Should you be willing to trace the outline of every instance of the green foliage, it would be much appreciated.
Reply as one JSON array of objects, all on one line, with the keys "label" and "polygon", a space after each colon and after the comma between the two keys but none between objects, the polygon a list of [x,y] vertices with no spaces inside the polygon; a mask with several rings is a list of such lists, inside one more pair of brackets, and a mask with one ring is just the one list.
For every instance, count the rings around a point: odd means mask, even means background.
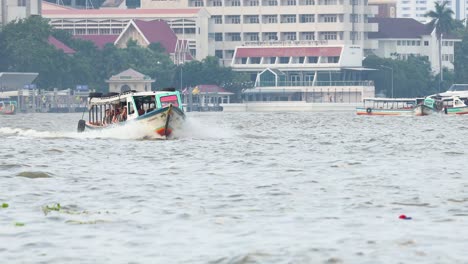
[{"label": "green foliage", "polygon": [[192,87],[201,84],[214,84],[225,88],[235,93],[248,86],[251,87],[250,83],[249,76],[241,73],[235,72],[229,67],[224,67],[220,66],[218,57],[209,56],[201,61],[191,61],[182,65],[177,68],[174,78],[174,82],[177,88]]},{"label": "green foliage", "polygon": [[374,81],[376,89],[376,94],[384,93],[389,98],[391,95],[391,81],[392,75],[390,69],[381,66],[385,66],[393,69],[393,81],[394,97],[419,97],[431,94],[437,91],[433,85],[430,64],[427,59],[420,57],[409,57],[408,60],[402,60],[386,59],[375,56],[368,56],[363,62],[364,67],[369,68],[378,69],[368,74],[368,78]]},{"label": "green foliage", "polygon": [[51,212],[54,211],[60,211],[61,209],[61,207],[59,203],[52,205],[51,206],[47,205],[43,207],[42,208],[43,211],[45,215],[46,215]]},{"label": "green foliage", "polygon": [[7,203],[2,203],[1,207],[4,208],[8,208],[9,206],[9,204]]},{"label": "green foliage", "polygon": [[462,35],[462,42],[456,43],[455,44],[455,59],[454,63],[455,71],[455,75],[454,77],[455,83],[468,83],[468,28],[465,28],[464,31],[461,31]]},{"label": "green foliage", "polygon": [[16,222],[15,225],[15,226],[20,227],[24,226],[25,224],[20,222]]}]

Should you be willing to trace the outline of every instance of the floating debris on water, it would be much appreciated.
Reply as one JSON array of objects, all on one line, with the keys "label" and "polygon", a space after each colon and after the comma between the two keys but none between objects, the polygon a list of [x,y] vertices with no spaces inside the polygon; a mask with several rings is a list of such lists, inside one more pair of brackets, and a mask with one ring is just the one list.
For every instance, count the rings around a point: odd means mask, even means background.
[{"label": "floating debris on water", "polygon": [[21,172],[17,174],[17,176],[22,177],[31,178],[29,179],[44,178],[51,178],[52,174],[51,173],[43,172],[25,171],[26,172]]}]

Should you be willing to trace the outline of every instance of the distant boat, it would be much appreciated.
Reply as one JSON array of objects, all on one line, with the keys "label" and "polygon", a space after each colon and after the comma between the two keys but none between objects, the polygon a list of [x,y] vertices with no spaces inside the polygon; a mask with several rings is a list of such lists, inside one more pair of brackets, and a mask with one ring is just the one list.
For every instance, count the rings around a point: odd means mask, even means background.
[{"label": "distant boat", "polygon": [[88,121],[81,119],[78,123],[78,132],[82,132],[86,130],[95,130],[106,129],[131,123],[138,124],[137,126],[129,126],[129,129],[143,129],[150,133],[162,138],[169,138],[173,136],[173,132],[182,128],[185,118],[180,93],[173,88],[167,88],[161,91],[141,92],[131,91],[123,93],[114,93],[103,95],[100,93],[90,93],[88,99],[89,110]]},{"label": "distant boat", "polygon": [[17,102],[16,101],[4,100],[2,101],[0,101],[0,115],[12,115],[16,114],[17,104]]},{"label": "distant boat", "polygon": [[368,115],[391,116],[419,116],[424,114],[418,106],[424,100],[420,98],[365,98],[363,101],[364,107],[357,107],[356,110],[357,115]]}]

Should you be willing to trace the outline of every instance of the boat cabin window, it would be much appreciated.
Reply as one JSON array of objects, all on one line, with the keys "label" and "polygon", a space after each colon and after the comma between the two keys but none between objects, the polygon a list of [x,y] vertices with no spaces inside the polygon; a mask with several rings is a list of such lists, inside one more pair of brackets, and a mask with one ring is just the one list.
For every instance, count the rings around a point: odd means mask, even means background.
[{"label": "boat cabin window", "polygon": [[166,107],[170,105],[171,103],[174,106],[178,107],[179,106],[178,101],[178,97],[175,95],[170,95],[168,96],[162,96],[160,97],[161,107]]},{"label": "boat cabin window", "polygon": [[134,96],[134,99],[137,110],[138,111],[140,115],[146,113],[144,112],[149,112],[155,109],[156,107],[155,95],[149,95],[147,96]]}]

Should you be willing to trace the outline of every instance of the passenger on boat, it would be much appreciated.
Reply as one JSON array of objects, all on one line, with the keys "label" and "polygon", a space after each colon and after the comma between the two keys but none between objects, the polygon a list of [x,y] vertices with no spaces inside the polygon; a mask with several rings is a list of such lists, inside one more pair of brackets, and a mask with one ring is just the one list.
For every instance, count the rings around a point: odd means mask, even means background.
[{"label": "passenger on boat", "polygon": [[121,115],[119,117],[119,122],[121,122],[126,121],[127,117],[127,107],[123,107],[123,109]]},{"label": "passenger on boat", "polygon": [[144,111],[143,106],[141,106],[138,108],[138,113],[140,117],[142,115],[145,114],[145,109]]},{"label": "passenger on boat", "polygon": [[102,124],[105,125],[110,124],[111,120],[110,111],[110,109],[106,109],[105,111],[105,115],[103,119]]},{"label": "passenger on boat", "polygon": [[112,119],[112,123],[118,123],[119,121],[120,111],[117,107],[115,110],[115,114],[114,114]]}]

